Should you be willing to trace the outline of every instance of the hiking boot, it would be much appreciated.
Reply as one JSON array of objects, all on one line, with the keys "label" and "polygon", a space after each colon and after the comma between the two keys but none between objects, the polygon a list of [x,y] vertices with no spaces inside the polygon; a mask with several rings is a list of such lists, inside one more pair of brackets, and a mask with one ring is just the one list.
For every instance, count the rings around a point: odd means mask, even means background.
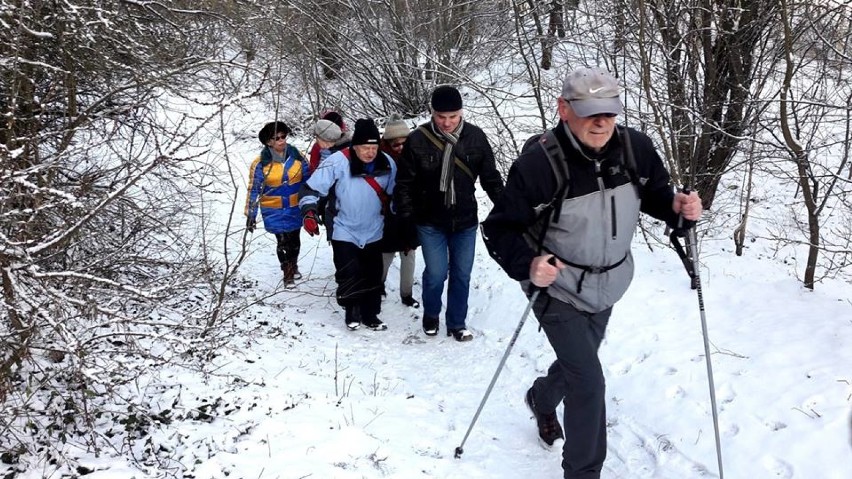
[{"label": "hiking boot", "polygon": [[359,329],[361,322],[360,318],[358,313],[353,306],[345,307],[345,323],[347,328],[352,331]]},{"label": "hiking boot", "polygon": [[295,288],[295,268],[294,264],[290,263],[286,263],[282,266],[283,276],[283,281],[285,289],[291,289]]},{"label": "hiking boot", "polygon": [[471,341],[474,338],[471,332],[465,328],[460,328],[456,329],[447,329],[447,336],[453,336],[456,341],[461,342]]},{"label": "hiking boot", "polygon": [[373,316],[374,317],[362,318],[361,324],[372,330],[377,331],[382,331],[387,330],[387,326],[380,320],[377,317]]},{"label": "hiking boot", "polygon": [[420,303],[416,300],[414,299],[412,295],[407,295],[409,296],[402,296],[401,299],[402,304],[406,306],[414,308],[418,308],[420,307]]},{"label": "hiking boot", "polygon": [[564,435],[561,424],[559,422],[555,411],[548,414],[542,414],[537,412],[535,402],[533,396],[533,390],[531,387],[525,395],[525,403],[533,414],[536,420],[540,439],[550,447],[558,439],[564,439]]},{"label": "hiking boot", "polygon": [[298,264],[294,261],[292,264],[293,272],[293,279],[296,280],[301,280],[303,277],[298,268]]},{"label": "hiking boot", "polygon": [[422,321],[422,325],[424,333],[429,336],[435,336],[438,334],[439,326],[439,318],[424,315]]}]

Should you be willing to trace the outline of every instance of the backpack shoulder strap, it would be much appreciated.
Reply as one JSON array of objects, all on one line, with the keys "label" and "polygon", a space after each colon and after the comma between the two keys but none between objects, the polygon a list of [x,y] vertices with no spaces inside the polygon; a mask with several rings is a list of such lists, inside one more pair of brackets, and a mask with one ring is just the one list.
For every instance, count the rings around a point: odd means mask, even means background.
[{"label": "backpack shoulder strap", "polygon": [[566,161],[565,154],[558,140],[552,130],[547,130],[542,134],[538,140],[549,162],[555,178],[556,184],[555,194],[551,201],[550,208],[552,211],[552,221],[557,223],[561,212],[562,201],[568,193],[570,176]]},{"label": "backpack shoulder strap", "polygon": [[527,233],[536,246],[538,255],[544,251],[544,240],[551,222],[557,223],[561,212],[562,203],[569,191],[569,173],[564,152],[558,140],[552,130],[547,130],[543,133],[529,138],[522,149],[522,153],[536,143],[540,144],[551,167],[556,185],[553,196],[548,204],[544,205],[544,208],[540,210],[534,225]]},{"label": "backpack shoulder strap", "polygon": [[630,135],[627,127],[621,126],[616,126],[616,130],[624,146],[623,157],[623,162],[628,176],[633,184],[637,187],[642,187],[647,182],[647,178],[641,178],[638,173],[634,151],[631,144]]},{"label": "backpack shoulder strap", "polygon": [[[421,131],[425,137],[435,145],[439,150],[443,151],[445,142],[437,138],[424,124],[419,126],[417,129]],[[453,153],[455,166],[459,167],[472,181],[476,182],[476,176],[470,168],[463,162],[454,148]]]}]

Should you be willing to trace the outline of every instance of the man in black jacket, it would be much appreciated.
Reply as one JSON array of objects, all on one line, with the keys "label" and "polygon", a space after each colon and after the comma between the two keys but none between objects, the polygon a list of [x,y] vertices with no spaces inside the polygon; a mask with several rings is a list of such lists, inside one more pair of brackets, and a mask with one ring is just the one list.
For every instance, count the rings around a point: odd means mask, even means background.
[{"label": "man in black jacket", "polygon": [[[564,437],[562,464],[565,478],[598,479],[606,454],[605,380],[597,353],[615,302],[624,294],[634,274],[630,245],[641,211],[676,227],[680,216],[688,220],[698,220],[703,207],[697,194],[674,193],[669,176],[649,137],[633,129],[616,127],[616,117],[623,112],[618,81],[604,70],[583,68],[568,74],[557,102],[560,123],[551,130],[563,152],[567,191],[555,199],[558,181],[541,141],[524,151],[510,169],[505,190],[482,226],[489,253],[513,279],[520,281],[527,292],[533,287],[543,288],[532,308],[557,356],[546,375],[536,379],[524,398],[536,419],[541,439],[549,445]],[[564,401],[565,436],[554,412],[559,404]],[[540,213],[549,211],[558,202],[558,215]]]},{"label": "man in black jacket", "polygon": [[395,194],[396,210],[400,217],[415,224],[424,261],[422,304],[424,308],[423,327],[425,334],[433,336],[438,333],[444,284],[449,276],[446,317],[447,334],[459,341],[469,341],[473,337],[466,327],[470,276],[473,264],[478,218],[475,185],[477,178],[492,201],[496,201],[503,189],[503,180],[496,168],[492,149],[483,130],[462,120],[462,99],[458,90],[450,86],[438,86],[431,95],[432,118],[430,122],[420,126],[410,134],[399,162]]}]

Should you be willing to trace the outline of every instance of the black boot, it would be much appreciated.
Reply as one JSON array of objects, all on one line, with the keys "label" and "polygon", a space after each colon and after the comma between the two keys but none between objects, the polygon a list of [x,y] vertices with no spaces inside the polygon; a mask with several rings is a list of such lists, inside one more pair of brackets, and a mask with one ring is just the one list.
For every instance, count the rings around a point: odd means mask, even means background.
[{"label": "black boot", "polygon": [[447,336],[453,336],[456,341],[463,342],[471,341],[474,338],[471,332],[465,328],[460,328],[456,329],[447,329]]},{"label": "black boot", "polygon": [[359,329],[361,324],[359,307],[355,306],[345,306],[345,323],[348,329],[353,331]]},{"label": "black boot", "polygon": [[422,325],[424,333],[429,336],[434,336],[438,334],[439,324],[439,318],[424,315],[422,321]]},{"label": "black boot", "polygon": [[387,330],[387,326],[380,320],[375,316],[371,316],[362,318],[362,324],[368,328],[377,331],[382,331]]},{"label": "black boot", "polygon": [[414,308],[419,308],[420,304],[416,299],[414,299],[412,295],[407,295],[409,296],[402,296],[401,299],[402,304],[406,305],[406,306]]},{"label": "black boot", "polygon": [[552,446],[557,439],[564,439],[563,429],[557,418],[555,411],[550,413],[545,414],[539,413],[536,409],[536,404],[533,395],[533,389],[530,387],[525,396],[525,403],[533,414],[537,423],[540,439],[548,446]]}]

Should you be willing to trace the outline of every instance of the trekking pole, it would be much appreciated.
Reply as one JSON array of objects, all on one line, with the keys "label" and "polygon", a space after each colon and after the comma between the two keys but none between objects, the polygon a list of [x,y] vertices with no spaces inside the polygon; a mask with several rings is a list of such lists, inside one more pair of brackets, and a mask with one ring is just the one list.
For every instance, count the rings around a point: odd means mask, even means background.
[{"label": "trekking pole", "polygon": [[456,447],[454,457],[458,460],[464,452],[463,447],[477,420],[488,398],[505,363],[510,352],[514,345],[525,322],[533,306],[541,291],[538,287],[532,294],[525,310],[514,332],[498,366],[471,422],[460,445]]},{"label": "trekking pole", "polygon": [[[678,228],[671,233],[670,238],[678,254],[684,262],[684,264],[691,263],[687,269],[690,274],[692,288],[697,291],[698,300],[708,381],[712,415],[714,428],[716,453],[719,473],[719,479],[724,479],[720,435],[713,374],[710,353],[708,332],[702,291],[699,273],[697,246],[697,236],[694,222],[685,231],[682,227],[684,220],[680,217]],[[679,236],[686,236],[686,246],[688,253],[684,251],[678,239]],[[683,192],[688,195],[690,190],[686,187]]]},{"label": "trekking pole", "polygon": [[[463,446],[467,439],[478,418],[509,355],[531,310],[541,291],[547,288],[536,287],[531,295],[526,308],[514,332],[499,364],[485,393],[475,414],[460,445],[455,450],[454,458],[459,459],[463,453]],[[552,266],[556,266],[556,256],[551,256],[546,262]]]},{"label": "trekking pole", "polygon": [[690,249],[694,267],[694,281],[698,299],[700,316],[704,346],[710,398],[714,427],[716,451],[720,479],[724,479],[720,435],[713,374],[710,353],[708,333],[703,296],[697,261],[697,237],[694,225],[687,233],[687,248]]}]

